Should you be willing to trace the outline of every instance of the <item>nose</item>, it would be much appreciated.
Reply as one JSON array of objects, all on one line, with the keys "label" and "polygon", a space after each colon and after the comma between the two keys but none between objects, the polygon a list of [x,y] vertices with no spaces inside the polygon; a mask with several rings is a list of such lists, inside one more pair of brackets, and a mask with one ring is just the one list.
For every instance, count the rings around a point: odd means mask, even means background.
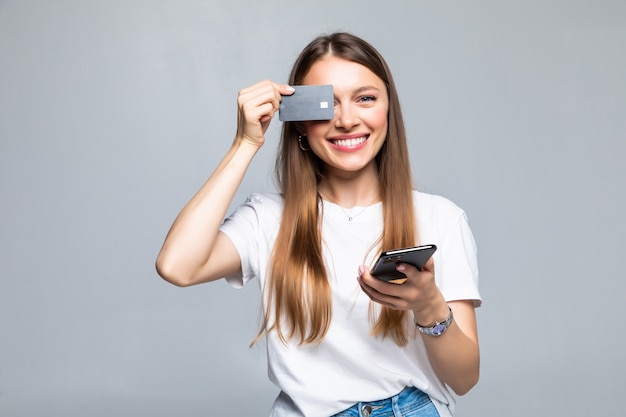
[{"label": "nose", "polygon": [[349,104],[335,104],[335,126],[338,128],[349,129],[355,126],[359,123],[358,115],[353,106]]}]

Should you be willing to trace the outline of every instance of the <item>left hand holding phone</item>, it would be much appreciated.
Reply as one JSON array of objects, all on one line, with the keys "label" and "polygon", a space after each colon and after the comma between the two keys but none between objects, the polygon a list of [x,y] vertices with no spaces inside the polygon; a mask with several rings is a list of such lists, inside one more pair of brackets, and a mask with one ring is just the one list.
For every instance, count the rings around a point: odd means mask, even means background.
[{"label": "left hand holding phone", "polygon": [[429,305],[436,302],[441,298],[441,294],[435,283],[434,266],[432,257],[421,269],[406,263],[401,263],[397,265],[398,270],[408,277],[402,285],[385,281],[373,276],[368,268],[364,266],[360,266],[358,280],[362,289],[371,300],[387,307],[398,310],[420,310]]}]

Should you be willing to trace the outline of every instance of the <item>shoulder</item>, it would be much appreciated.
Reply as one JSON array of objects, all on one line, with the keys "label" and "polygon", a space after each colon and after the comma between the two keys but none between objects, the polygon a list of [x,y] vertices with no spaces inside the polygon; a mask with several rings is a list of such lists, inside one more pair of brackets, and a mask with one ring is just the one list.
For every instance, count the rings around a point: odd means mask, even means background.
[{"label": "shoulder", "polygon": [[415,190],[413,192],[413,198],[416,209],[421,215],[432,215],[453,217],[457,218],[465,215],[464,210],[451,200],[441,195],[431,194]]},{"label": "shoulder", "polygon": [[256,206],[283,207],[283,198],[282,194],[276,193],[251,193],[246,199],[245,203],[252,206]]},{"label": "shoulder", "polygon": [[237,207],[234,213],[234,216],[254,217],[258,219],[272,219],[281,217],[283,208],[283,198],[281,194],[277,193],[253,193],[248,195],[244,202]]},{"label": "shoulder", "polygon": [[247,196],[244,201],[239,204],[224,221],[221,227],[222,231],[229,231],[235,229],[239,229],[244,230],[248,233],[252,233],[251,230],[260,230],[269,227],[277,227],[274,225],[279,224],[282,215],[283,201],[281,194],[275,193],[252,193]]}]

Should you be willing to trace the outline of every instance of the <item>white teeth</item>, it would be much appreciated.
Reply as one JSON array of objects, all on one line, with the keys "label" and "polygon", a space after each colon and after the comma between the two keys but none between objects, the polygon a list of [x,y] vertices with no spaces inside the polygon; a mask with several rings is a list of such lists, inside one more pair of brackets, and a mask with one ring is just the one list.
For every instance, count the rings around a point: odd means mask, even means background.
[{"label": "white teeth", "polygon": [[366,141],[366,137],[361,137],[359,138],[350,139],[342,140],[335,140],[334,143],[339,146],[344,147],[353,147],[358,145]]}]

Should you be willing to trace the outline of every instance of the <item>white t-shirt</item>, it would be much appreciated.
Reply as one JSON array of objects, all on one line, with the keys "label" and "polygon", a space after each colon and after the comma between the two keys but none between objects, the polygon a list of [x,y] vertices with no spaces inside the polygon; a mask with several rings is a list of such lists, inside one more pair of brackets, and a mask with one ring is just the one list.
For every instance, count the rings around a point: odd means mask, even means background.
[{"label": "white t-shirt", "polygon": [[[391,339],[370,336],[369,308],[372,304],[357,283],[358,267],[363,264],[371,266],[376,250],[370,250],[382,232],[382,203],[350,210],[353,220],[349,221],[347,211],[335,204],[323,201],[323,252],[332,293],[332,319],[326,338],[319,344],[283,344],[273,331],[267,338],[269,378],[282,390],[271,411],[271,417],[328,416],[350,407],[357,402],[379,400],[395,395],[406,386],[415,386],[429,395],[442,417],[451,416],[454,409],[455,399],[442,381],[436,376],[429,362],[421,336],[416,330],[410,314],[406,324],[410,336],[408,345],[400,347]],[[442,197],[413,191],[421,243],[438,245],[434,257],[436,282],[446,300],[473,300],[476,307],[482,303],[479,292],[475,242],[464,212],[452,202]],[[232,285],[239,288],[256,276],[262,288],[266,282],[272,248],[280,225],[283,202],[280,194],[252,194],[224,223],[220,229],[234,242],[241,259],[242,273],[225,278]]]}]

